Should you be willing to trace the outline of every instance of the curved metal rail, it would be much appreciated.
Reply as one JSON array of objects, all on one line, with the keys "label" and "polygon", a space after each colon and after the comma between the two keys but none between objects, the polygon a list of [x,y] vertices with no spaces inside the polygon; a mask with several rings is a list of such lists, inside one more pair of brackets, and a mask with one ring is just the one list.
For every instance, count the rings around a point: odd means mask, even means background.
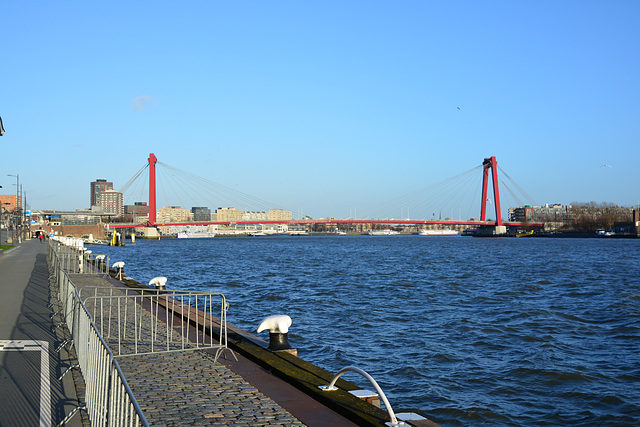
[{"label": "curved metal rail", "polygon": [[346,372],[351,371],[361,374],[364,377],[374,386],[380,398],[383,402],[390,416],[390,422],[384,423],[391,427],[396,427],[406,425],[405,423],[397,419],[393,410],[384,393],[376,381],[365,371],[359,368],[351,366],[347,366],[338,371],[328,386],[319,386],[320,389],[324,391],[334,391],[339,389],[334,386],[340,376]]}]

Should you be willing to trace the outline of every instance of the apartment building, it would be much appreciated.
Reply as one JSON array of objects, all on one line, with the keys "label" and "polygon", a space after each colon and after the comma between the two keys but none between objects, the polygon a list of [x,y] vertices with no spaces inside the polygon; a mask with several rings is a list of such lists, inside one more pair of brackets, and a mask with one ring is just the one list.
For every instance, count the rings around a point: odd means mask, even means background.
[{"label": "apartment building", "polygon": [[282,209],[273,209],[268,211],[268,220],[271,221],[288,221],[292,220],[292,211],[290,211]]},{"label": "apartment building", "polygon": [[216,211],[216,215],[217,221],[226,222],[233,222],[242,221],[243,216],[245,211],[236,209],[232,207],[219,207]]},{"label": "apartment building", "polygon": [[193,216],[192,212],[188,209],[182,208],[179,206],[168,206],[164,208],[157,209],[156,213],[156,222],[161,224],[166,223],[179,223],[190,222],[193,220]]},{"label": "apartment building", "polygon": [[95,181],[90,183],[90,188],[91,186],[90,193],[90,200],[91,202],[90,207],[96,206],[100,206],[100,195],[101,193],[109,190],[113,190],[113,183],[105,180],[107,179],[98,179]]},{"label": "apartment building", "polygon": [[109,214],[114,214],[117,216],[121,216],[124,214],[123,193],[113,190],[106,190],[100,192],[98,203],[104,213]]}]

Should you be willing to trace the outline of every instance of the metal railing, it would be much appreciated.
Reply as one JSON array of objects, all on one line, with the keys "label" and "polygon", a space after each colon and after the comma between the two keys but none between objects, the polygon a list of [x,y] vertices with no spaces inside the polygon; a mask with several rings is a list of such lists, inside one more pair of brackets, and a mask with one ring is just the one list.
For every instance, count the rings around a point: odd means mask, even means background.
[{"label": "metal railing", "polygon": [[346,372],[350,371],[358,373],[367,379],[374,387],[378,395],[383,402],[388,412],[391,421],[385,423],[387,426],[396,427],[407,425],[403,422],[398,420],[386,396],[376,381],[365,371],[359,368],[351,366],[347,366],[338,371],[333,378],[329,385],[325,386],[319,386],[320,389],[324,391],[334,391],[339,389],[334,386],[340,376]]},{"label": "metal railing", "polygon": [[78,364],[83,376],[86,386],[84,407],[79,407],[62,421],[61,425],[67,422],[78,409],[86,409],[92,426],[148,426],[148,423],[131,391],[113,354],[95,326],[86,308],[82,302],[77,289],[70,279],[65,268],[75,268],[70,256],[59,257],[56,249],[63,253],[69,254],[73,252],[64,250],[64,246],[58,245],[59,242],[51,241],[48,250],[48,261],[53,270],[52,274],[56,284],[55,291],[61,306],[59,312],[70,332],[76,349]]},{"label": "metal railing", "polygon": [[109,257],[106,255],[93,254],[84,247],[81,239],[65,238],[51,238],[50,244],[56,252],[62,270],[70,274],[85,274],[108,275],[109,271]]},{"label": "metal railing", "polygon": [[223,294],[212,292],[200,292],[143,288],[108,288],[93,286],[84,286],[80,292],[84,304],[90,313],[101,335],[110,346],[116,357],[155,353],[195,350],[216,349],[215,362],[224,350],[228,350],[236,357],[232,350],[228,348],[226,315],[228,304]]}]

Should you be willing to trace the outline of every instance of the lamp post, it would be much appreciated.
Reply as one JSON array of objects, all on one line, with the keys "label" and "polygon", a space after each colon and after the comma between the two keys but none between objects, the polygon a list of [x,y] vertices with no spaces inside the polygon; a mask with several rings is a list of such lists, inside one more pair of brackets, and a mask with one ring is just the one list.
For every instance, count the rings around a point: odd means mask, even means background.
[{"label": "lamp post", "polygon": [[4,222],[4,214],[3,209],[6,211],[3,207],[3,205],[10,205],[10,203],[8,202],[1,202],[0,205],[0,244],[2,244],[2,225],[3,223],[6,229],[6,223],[5,225]]},{"label": "lamp post", "polygon": [[15,235],[18,240],[18,243],[22,243],[20,241],[20,237],[18,229],[18,223],[19,215],[18,211],[19,205],[19,174],[15,175],[11,174],[6,175],[9,176],[16,177],[16,199],[14,207],[14,225]]},{"label": "lamp post", "polygon": [[[7,229],[5,240],[4,239],[5,244],[7,243],[8,239],[8,228],[6,222],[6,218],[7,210],[8,209],[4,208],[4,214],[2,211],[2,205],[11,205],[11,203],[7,202],[2,202],[0,205],[0,222],[4,222],[4,227],[6,231]],[[2,240],[1,237],[1,228],[0,231],[0,241]]]}]

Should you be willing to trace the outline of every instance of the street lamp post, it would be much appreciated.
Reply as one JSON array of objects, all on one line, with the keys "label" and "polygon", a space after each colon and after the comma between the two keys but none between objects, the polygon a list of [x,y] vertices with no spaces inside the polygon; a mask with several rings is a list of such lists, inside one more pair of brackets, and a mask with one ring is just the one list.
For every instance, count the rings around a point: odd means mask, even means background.
[{"label": "street lamp post", "polygon": [[[9,205],[12,203],[7,202],[4,202],[0,203],[0,244],[2,244],[2,225],[3,223],[6,229],[6,223],[4,223],[4,220],[6,209],[2,207],[4,206],[2,205]],[[8,236],[8,232],[7,230],[7,234]],[[5,242],[6,244],[6,240],[5,238]],[[4,213],[3,210],[3,208],[4,209]]]},{"label": "street lamp post", "polygon": [[18,225],[19,215],[18,209],[19,205],[19,174],[13,175],[14,174],[9,174],[6,176],[11,176],[16,177],[16,199],[14,207],[14,225],[15,235],[18,241],[18,243],[21,243],[20,238]]}]

